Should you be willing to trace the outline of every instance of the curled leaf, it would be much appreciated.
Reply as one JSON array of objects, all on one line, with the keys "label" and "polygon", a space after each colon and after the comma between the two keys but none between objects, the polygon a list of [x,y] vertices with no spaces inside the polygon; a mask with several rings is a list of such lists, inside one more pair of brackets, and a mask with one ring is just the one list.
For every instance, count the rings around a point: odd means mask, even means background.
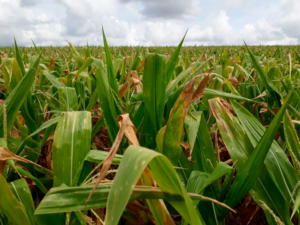
[{"label": "curled leaf", "polygon": [[101,169],[100,174],[97,179],[96,183],[94,187],[86,201],[86,205],[90,199],[92,195],[95,191],[101,180],[105,177],[106,173],[109,169],[116,154],[120,144],[124,135],[124,134],[128,137],[129,141],[133,143],[137,143],[137,139],[133,137],[134,127],[129,117],[129,114],[124,114],[120,116],[118,116],[118,121],[120,128],[114,142],[106,159],[104,160],[103,165]]},{"label": "curled leaf", "polygon": [[203,96],[205,89],[207,86],[211,78],[209,74],[205,74],[204,77],[197,88],[193,95],[192,100],[193,101],[198,99]]},{"label": "curled leaf", "polygon": [[130,81],[126,81],[119,90],[119,97],[121,98],[126,94],[129,89],[131,85],[131,82]]},{"label": "curled leaf", "polygon": [[39,167],[41,167],[41,166],[31,161],[19,156],[14,154],[5,148],[0,146],[0,160],[3,161],[11,159],[12,160],[20,161],[25,163],[29,163],[35,165]]}]

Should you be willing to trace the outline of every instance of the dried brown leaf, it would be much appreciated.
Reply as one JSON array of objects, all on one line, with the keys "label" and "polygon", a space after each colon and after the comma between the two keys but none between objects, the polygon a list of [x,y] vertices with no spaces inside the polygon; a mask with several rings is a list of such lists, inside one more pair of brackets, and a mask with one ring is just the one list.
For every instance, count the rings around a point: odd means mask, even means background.
[{"label": "dried brown leaf", "polygon": [[194,93],[192,97],[192,101],[198,100],[199,98],[203,96],[205,89],[207,86],[211,78],[209,74],[206,74],[202,80]]},{"label": "dried brown leaf", "polygon": [[181,140],[180,144],[184,149],[185,150],[184,155],[187,157],[191,156],[190,155],[190,148],[189,144],[186,143],[182,141]]},{"label": "dried brown leaf", "polygon": [[[151,221],[148,220],[152,218],[152,217],[151,213],[148,207],[146,207],[143,205],[137,200],[136,200],[127,204],[126,208],[130,211],[135,215],[134,218],[135,221],[134,224],[147,224]],[[153,222],[152,220],[153,224],[155,224],[154,221]]]},{"label": "dried brown leaf", "polygon": [[196,62],[192,62],[192,64],[191,62],[188,68],[190,68],[194,67],[195,63]]},{"label": "dried brown leaf", "polygon": [[225,163],[229,165],[232,165],[233,163],[232,159],[229,159],[224,162]]},{"label": "dried brown leaf", "polygon": [[170,54],[166,53],[165,56],[166,54],[166,64],[168,62],[170,58]]},{"label": "dried brown leaf", "polygon": [[19,139],[20,138],[19,131],[14,127],[13,126],[10,132],[10,136],[16,139]]},{"label": "dried brown leaf", "polygon": [[[215,104],[219,105],[229,116],[231,114],[228,109],[222,102],[220,98],[214,98],[209,100],[208,99],[209,105],[210,110],[216,119],[219,120],[219,121],[230,136],[232,136],[233,135],[231,131],[228,127],[228,126],[219,116],[219,114],[215,107]],[[231,117],[230,119],[232,119]]]},{"label": "dried brown leaf", "polygon": [[100,139],[95,135],[93,138],[93,142],[94,141],[97,148],[100,149],[106,150],[110,150],[110,148],[106,147]]},{"label": "dried brown leaf", "polygon": [[133,82],[135,87],[136,87],[136,93],[138,93],[142,91],[143,87],[143,85],[137,72],[135,71],[131,71],[132,77]]},{"label": "dried brown leaf", "polygon": [[208,56],[204,53],[201,58],[200,61],[200,62],[204,62],[207,57]]},{"label": "dried brown leaf", "polygon": [[23,162],[28,163],[35,165],[39,167],[41,167],[41,166],[31,161],[19,156],[14,154],[5,148],[1,146],[0,147],[0,159],[1,161],[5,161],[9,159],[10,159]]},{"label": "dried brown leaf", "polygon": [[54,67],[55,67],[55,59],[51,59],[51,61],[49,65],[48,64],[48,69],[50,69]]},{"label": "dried brown leaf", "polygon": [[[229,79],[233,78],[231,76],[234,70],[234,67],[233,66],[229,66],[227,67],[229,71],[228,72],[228,78],[229,76],[228,80]],[[234,61],[235,61],[235,60],[234,59]]]},{"label": "dried brown leaf", "polygon": [[266,92],[265,91],[260,95],[259,95],[256,97],[251,100],[254,100],[267,96]]},{"label": "dried brown leaf", "polygon": [[261,108],[260,113],[263,113],[268,111],[268,104],[264,102],[259,102],[261,103],[256,103],[254,104],[252,109],[252,113],[254,113],[255,109],[258,107],[262,107],[262,110]]},{"label": "dried brown leaf", "polygon": [[235,77],[231,77],[227,79],[229,81],[234,84],[239,82],[238,81]]},{"label": "dried brown leaf", "polygon": [[121,98],[126,94],[129,89],[131,85],[131,82],[130,81],[126,81],[119,90],[119,97]]},{"label": "dried brown leaf", "polygon": [[0,90],[2,93],[2,91],[6,90],[6,86],[4,85],[2,86],[0,86]]},{"label": "dried brown leaf", "polygon": [[220,99],[220,100],[225,107],[233,114],[235,114],[234,110],[231,104],[225,100],[224,99]]},{"label": "dried brown leaf", "polygon": [[118,133],[107,157],[104,161],[101,169],[100,174],[97,179],[96,183],[94,187],[86,201],[86,205],[94,192],[98,186],[101,180],[105,177],[106,173],[109,169],[116,154],[123,137],[125,132],[126,132],[126,136],[129,135],[128,139],[134,143],[137,141],[132,139],[132,132],[127,130],[131,130],[130,129],[126,127],[128,126],[132,128],[131,126],[133,126],[131,120],[130,122],[129,114],[124,114],[118,117],[118,122],[120,126],[119,132]]}]

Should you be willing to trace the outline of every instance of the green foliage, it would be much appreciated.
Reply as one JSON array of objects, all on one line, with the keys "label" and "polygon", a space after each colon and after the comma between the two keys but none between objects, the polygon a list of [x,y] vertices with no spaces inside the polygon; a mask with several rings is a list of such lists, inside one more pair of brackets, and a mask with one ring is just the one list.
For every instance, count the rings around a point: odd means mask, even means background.
[{"label": "green foliage", "polygon": [[90,149],[91,129],[91,116],[90,112],[80,111],[82,112],[65,112],[61,117],[58,123],[55,131],[53,147],[53,163],[54,187],[57,187],[63,184],[65,184],[69,186],[73,186],[77,184],[77,182],[74,178],[79,167],[80,168],[84,158]]},{"label": "green foliage", "polygon": [[[37,47],[33,41],[34,48],[18,47],[15,40],[13,47],[1,47],[0,74],[0,135],[1,139],[0,154],[0,224],[82,224],[105,221],[105,224],[215,224],[222,225],[233,217],[237,222],[242,214],[241,209],[238,219],[233,212],[227,217],[229,210],[245,207],[244,199],[253,198],[252,204],[265,210],[263,215],[259,209],[260,218],[266,217],[267,223],[273,225],[281,223],[293,225],[292,216],[299,218],[300,196],[300,147],[299,143],[300,127],[299,80],[300,82],[299,46],[183,46],[184,36],[177,47],[127,47],[110,47],[103,30],[104,47],[94,46],[74,46],[71,42],[65,47]],[[87,200],[100,173],[105,170],[104,176],[91,198]],[[123,116],[129,119],[123,124]]]}]

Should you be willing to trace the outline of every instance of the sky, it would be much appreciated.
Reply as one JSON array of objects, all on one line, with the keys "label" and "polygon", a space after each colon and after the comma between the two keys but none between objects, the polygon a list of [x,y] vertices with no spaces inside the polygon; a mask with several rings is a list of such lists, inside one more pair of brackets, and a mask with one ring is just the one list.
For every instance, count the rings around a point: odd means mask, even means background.
[{"label": "sky", "polygon": [[102,32],[102,25],[109,45],[114,46],[126,45],[163,46],[178,45],[184,34],[188,30],[185,40],[184,45],[242,45],[244,40],[248,45],[293,45],[300,44],[300,0],[215,0],[211,1],[205,0],[0,0],[0,46],[8,46],[12,44],[14,36],[19,46],[32,46],[32,40],[39,46],[64,46],[69,41],[76,45],[103,45]]}]

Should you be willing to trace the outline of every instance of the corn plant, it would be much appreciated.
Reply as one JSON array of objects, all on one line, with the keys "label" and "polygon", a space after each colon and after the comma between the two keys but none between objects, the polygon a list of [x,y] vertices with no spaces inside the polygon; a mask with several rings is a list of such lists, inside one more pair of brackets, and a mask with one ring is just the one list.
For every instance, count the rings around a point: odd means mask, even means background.
[{"label": "corn plant", "polygon": [[[18,47],[15,40],[13,47],[1,47],[0,72],[1,93],[0,122],[0,224],[26,224],[30,225],[51,224],[184,224],[228,224],[232,218],[245,216],[247,223],[254,222],[258,211],[269,224],[295,224],[299,221],[300,191],[300,154],[299,133],[300,118],[299,89],[300,59],[298,46],[198,46],[183,47],[185,35],[177,47],[109,47],[105,34],[103,29],[103,46],[74,46],[70,41],[66,47],[37,47],[33,41],[33,48]],[[255,207],[250,216],[242,213],[251,203]]]}]

